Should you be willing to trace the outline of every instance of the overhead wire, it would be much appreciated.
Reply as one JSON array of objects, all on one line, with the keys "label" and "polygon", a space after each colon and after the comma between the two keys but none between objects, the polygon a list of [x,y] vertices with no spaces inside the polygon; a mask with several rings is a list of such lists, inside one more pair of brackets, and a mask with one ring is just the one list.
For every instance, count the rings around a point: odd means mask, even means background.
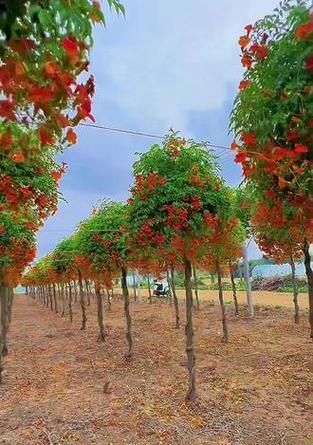
[{"label": "overhead wire", "polygon": [[[105,126],[96,124],[93,124],[81,123],[80,126],[88,127],[93,128],[109,131],[122,133],[140,136],[159,139],[163,140],[165,136],[158,135],[150,133],[132,130]],[[225,150],[232,150],[230,147],[218,144],[216,144],[208,142],[207,146],[214,148]]]}]

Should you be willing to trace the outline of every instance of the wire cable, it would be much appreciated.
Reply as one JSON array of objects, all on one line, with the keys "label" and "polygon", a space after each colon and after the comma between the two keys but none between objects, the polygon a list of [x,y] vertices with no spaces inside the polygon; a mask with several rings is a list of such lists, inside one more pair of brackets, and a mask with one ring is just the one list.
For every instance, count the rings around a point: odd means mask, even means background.
[{"label": "wire cable", "polygon": [[[152,134],[151,133],[141,132],[132,130],[109,127],[95,124],[91,124],[81,123],[78,125],[82,126],[99,129],[109,131],[123,133],[134,135],[143,136],[143,137],[156,138],[162,140],[164,139],[164,136]],[[215,148],[226,150],[232,150],[230,147],[222,145],[210,143],[207,143],[208,146]]]}]

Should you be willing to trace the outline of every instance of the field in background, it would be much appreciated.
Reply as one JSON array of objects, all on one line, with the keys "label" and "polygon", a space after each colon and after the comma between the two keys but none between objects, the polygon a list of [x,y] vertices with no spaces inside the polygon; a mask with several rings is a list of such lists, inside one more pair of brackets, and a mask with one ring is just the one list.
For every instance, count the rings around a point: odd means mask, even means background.
[{"label": "field in background", "polygon": [[[254,304],[262,306],[285,307],[289,308],[293,308],[293,295],[289,293],[261,291],[254,291],[253,296]],[[218,291],[214,290],[199,290],[199,299],[202,301],[213,301],[218,302]],[[301,309],[308,309],[308,295],[304,293],[300,293],[298,299],[299,297],[299,305]],[[237,297],[240,305],[246,303],[246,293],[243,291],[237,291]],[[224,298],[226,303],[228,304],[233,302],[233,296],[231,291],[224,291]],[[143,298],[148,298],[148,289],[141,289],[141,294]],[[185,294],[184,290],[180,289],[177,292],[178,297],[182,299],[184,298]],[[121,289],[115,288],[115,292],[121,293]],[[130,294],[133,295],[133,290],[134,289],[130,288]]]}]

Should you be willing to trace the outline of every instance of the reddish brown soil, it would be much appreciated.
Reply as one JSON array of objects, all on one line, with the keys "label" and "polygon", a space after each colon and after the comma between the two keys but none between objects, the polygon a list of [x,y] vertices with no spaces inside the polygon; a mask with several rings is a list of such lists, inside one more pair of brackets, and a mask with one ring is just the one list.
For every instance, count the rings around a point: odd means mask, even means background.
[{"label": "reddish brown soil", "polygon": [[[308,336],[307,318],[303,315],[300,326],[294,325],[289,309],[258,309],[254,320],[248,320],[243,312],[237,320],[232,314],[232,307],[228,305],[230,342],[227,346],[220,341],[221,328],[219,308],[206,303],[194,316],[197,363],[198,402],[194,406],[184,402],[186,379],[184,343],[184,329],[173,330],[173,309],[166,303],[132,303],[134,323],[135,352],[132,364],[124,360],[125,349],[124,322],[121,299],[116,299],[111,312],[106,312],[107,341],[105,345],[98,344],[94,301],[89,308],[88,330],[83,332],[79,330],[79,307],[75,308],[74,324],[23,296],[17,296],[15,302],[13,320],[10,332],[10,353],[5,362],[4,383],[0,389],[0,445],[160,445],[313,445],[313,348]],[[109,394],[104,391],[104,386],[109,387]]]}]

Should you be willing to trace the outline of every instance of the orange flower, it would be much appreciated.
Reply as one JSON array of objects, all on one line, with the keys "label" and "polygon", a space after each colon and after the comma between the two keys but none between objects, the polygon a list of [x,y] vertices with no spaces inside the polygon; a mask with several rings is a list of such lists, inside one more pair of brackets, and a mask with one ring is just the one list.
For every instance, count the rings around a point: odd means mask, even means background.
[{"label": "orange flower", "polygon": [[59,69],[57,63],[53,61],[49,61],[45,63],[43,67],[43,71],[46,76],[49,77],[53,78],[56,77],[59,71]]},{"label": "orange flower", "polygon": [[11,159],[15,161],[17,163],[21,163],[25,162],[25,157],[23,153],[21,152],[17,152],[12,154]]},{"label": "orange flower", "polygon": [[309,38],[311,35],[313,31],[313,22],[307,22],[309,23],[299,25],[295,31],[295,36],[298,40],[305,39]]},{"label": "orange flower", "polygon": [[239,45],[242,47],[240,48],[245,48],[250,42],[250,38],[247,36],[241,36],[239,39]]},{"label": "orange flower", "polygon": [[249,86],[250,82],[249,80],[242,80],[239,85],[239,90],[243,90],[247,88]]},{"label": "orange flower", "polygon": [[77,140],[77,136],[75,132],[74,132],[72,128],[71,128],[67,131],[66,138],[70,144],[76,144]]}]

